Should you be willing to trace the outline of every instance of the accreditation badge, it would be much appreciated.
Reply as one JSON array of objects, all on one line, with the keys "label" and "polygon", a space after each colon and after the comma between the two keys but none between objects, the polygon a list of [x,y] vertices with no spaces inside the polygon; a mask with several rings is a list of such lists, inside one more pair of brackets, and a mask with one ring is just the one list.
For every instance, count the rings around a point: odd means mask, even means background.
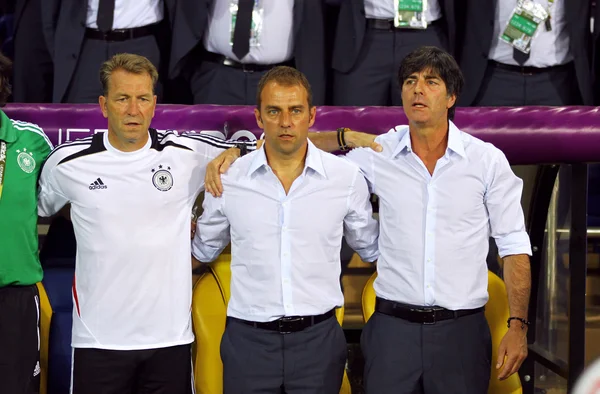
[{"label": "accreditation badge", "polygon": [[[500,40],[512,46],[522,52],[528,54],[531,48],[531,44],[537,33],[539,25],[544,23],[548,31],[552,28],[549,22],[549,10],[531,0],[519,0],[516,7],[513,11],[505,28],[500,36]],[[549,1],[550,5],[554,1]]]},{"label": "accreditation badge", "polygon": [[[251,29],[250,36],[250,47],[259,47],[260,45],[259,41],[261,33],[263,28],[264,16],[264,10],[262,0],[255,0],[252,15]],[[230,45],[233,46],[233,42],[234,34],[238,11],[238,0],[231,0],[230,5],[231,20],[230,27]]]},{"label": "accreditation badge", "polygon": [[427,29],[427,22],[425,16],[425,12],[427,9],[427,0],[394,0],[396,12],[396,15],[394,19],[394,26],[397,28],[420,29]]}]

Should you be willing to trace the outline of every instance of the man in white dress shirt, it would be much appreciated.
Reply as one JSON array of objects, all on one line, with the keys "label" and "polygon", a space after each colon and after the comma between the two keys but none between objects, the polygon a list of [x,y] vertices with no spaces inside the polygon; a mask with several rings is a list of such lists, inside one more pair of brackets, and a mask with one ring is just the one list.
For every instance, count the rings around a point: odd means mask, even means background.
[{"label": "man in white dress shirt", "polygon": [[[517,371],[527,354],[526,338],[530,279],[529,257],[531,249],[520,201],[523,182],[514,175],[504,154],[492,145],[460,131],[452,122],[455,104],[463,84],[462,74],[453,58],[438,48],[424,47],[409,54],[402,63],[398,74],[404,109],[410,124],[398,126],[375,139],[384,147],[382,154],[363,149],[352,150],[346,157],[360,166],[368,181],[370,188],[380,199],[380,256],[377,266],[378,276],[374,284],[377,296],[376,311],[363,329],[361,343],[365,357],[365,387],[368,394],[408,393],[441,394],[479,394],[487,392],[492,361],[500,369],[499,376],[502,380]],[[491,339],[483,308],[488,300],[486,259],[489,236],[494,238],[504,262],[504,274],[510,310],[509,331],[501,342],[498,360],[491,360]]]},{"label": "man in white dress shirt", "polygon": [[344,301],[340,286],[340,251],[342,235],[366,262],[377,260],[378,226],[372,215],[367,185],[357,166],[318,149],[307,139],[309,127],[314,123],[316,110],[311,101],[310,84],[300,72],[290,67],[276,67],[263,76],[259,85],[260,98],[255,111],[257,123],[265,131],[265,142],[262,148],[235,162],[223,177],[223,193],[219,199],[207,194],[204,201],[204,212],[198,222],[192,249],[194,256],[202,262],[213,261],[231,241],[232,249],[231,298],[228,307],[228,320],[221,344],[221,355],[224,367],[224,393],[323,393],[339,393],[347,354],[345,336],[334,315],[335,308],[342,306]]}]

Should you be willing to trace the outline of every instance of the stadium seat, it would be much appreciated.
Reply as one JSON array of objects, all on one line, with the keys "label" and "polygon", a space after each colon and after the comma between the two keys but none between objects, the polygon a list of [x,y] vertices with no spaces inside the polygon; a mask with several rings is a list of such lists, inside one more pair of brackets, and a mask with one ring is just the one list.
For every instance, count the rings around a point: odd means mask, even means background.
[{"label": "stadium seat", "polygon": [[[44,276],[42,284],[44,295],[40,292],[42,315],[42,338],[46,337],[47,367],[47,394],[64,394],[69,392],[70,388],[71,363],[72,353],[71,342],[72,320],[72,286],[75,268],[75,259],[47,259],[43,264]],[[44,320],[48,321],[50,326],[44,327]]]},{"label": "stadium seat", "polygon": [[[490,382],[488,394],[522,394],[522,384],[517,373],[502,382],[497,379],[498,374],[495,366],[495,362],[500,342],[507,331],[506,321],[509,316],[508,302],[506,290],[504,283],[499,277],[488,270],[488,287],[489,299],[485,309],[485,314],[491,332],[492,342],[492,361]],[[366,323],[374,312],[376,294],[372,285],[378,273],[374,273],[367,282],[363,290],[362,297],[362,304],[363,318]]]},{"label": "stadium seat", "polygon": [[40,303],[40,318],[39,322],[40,326],[40,366],[41,370],[40,375],[40,394],[47,394],[48,368],[48,354],[49,338],[52,309],[50,305],[46,291],[42,283],[38,282],[36,285],[39,293]]},{"label": "stadium seat", "polygon": [[[227,254],[222,254],[217,260],[210,264],[210,270],[202,275],[196,283],[193,294],[192,313],[196,342],[194,348],[194,375],[197,394],[221,394],[223,390],[222,378],[223,372],[223,367],[220,356],[220,346],[221,338],[225,328],[227,305],[230,295],[230,283],[231,277],[230,264],[231,256]],[[339,394],[350,394],[351,390],[348,376],[344,373],[343,383]],[[343,320],[344,308],[338,308],[336,312],[336,317],[341,324]]]}]

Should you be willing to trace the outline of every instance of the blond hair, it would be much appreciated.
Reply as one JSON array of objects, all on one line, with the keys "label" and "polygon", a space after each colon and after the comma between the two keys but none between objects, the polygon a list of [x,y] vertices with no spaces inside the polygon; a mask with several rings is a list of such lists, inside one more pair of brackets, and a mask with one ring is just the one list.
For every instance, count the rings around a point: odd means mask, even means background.
[{"label": "blond hair", "polygon": [[104,96],[107,96],[108,90],[108,86],[111,75],[114,71],[120,69],[130,73],[139,74],[147,73],[151,77],[153,92],[158,79],[158,72],[155,66],[145,57],[140,55],[125,53],[115,55],[103,63],[100,69],[100,79],[102,86]]}]

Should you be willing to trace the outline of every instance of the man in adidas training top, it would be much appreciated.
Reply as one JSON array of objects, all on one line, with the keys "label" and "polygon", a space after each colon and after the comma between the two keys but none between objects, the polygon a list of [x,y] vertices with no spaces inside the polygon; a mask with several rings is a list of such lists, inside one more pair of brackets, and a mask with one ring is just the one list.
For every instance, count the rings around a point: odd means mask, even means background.
[{"label": "man in adidas training top", "polygon": [[43,168],[40,180],[39,215],[51,216],[67,203],[71,203],[71,215],[77,241],[77,256],[73,295],[74,300],[72,345],[74,349],[72,380],[73,393],[124,394],[138,392],[180,394],[192,392],[190,345],[194,339],[191,324],[191,276],[190,213],[196,197],[203,188],[206,165],[225,149],[235,145],[207,135],[161,133],[149,127],[156,105],[154,89],[158,74],[155,68],[145,57],[120,53],[102,65],[100,72],[104,93],[99,99],[103,114],[108,120],[108,132],[59,146],[49,157]]},{"label": "man in adidas training top", "polygon": [[[5,113],[0,110],[0,325],[0,393],[38,394],[40,388],[39,339],[39,296],[36,283],[42,281],[42,270],[38,255],[37,212],[37,189],[36,185],[41,165],[52,149],[50,141],[38,126],[30,123],[9,119]],[[11,64],[9,59],[0,54],[0,106],[4,105],[11,91],[9,81]]]}]

